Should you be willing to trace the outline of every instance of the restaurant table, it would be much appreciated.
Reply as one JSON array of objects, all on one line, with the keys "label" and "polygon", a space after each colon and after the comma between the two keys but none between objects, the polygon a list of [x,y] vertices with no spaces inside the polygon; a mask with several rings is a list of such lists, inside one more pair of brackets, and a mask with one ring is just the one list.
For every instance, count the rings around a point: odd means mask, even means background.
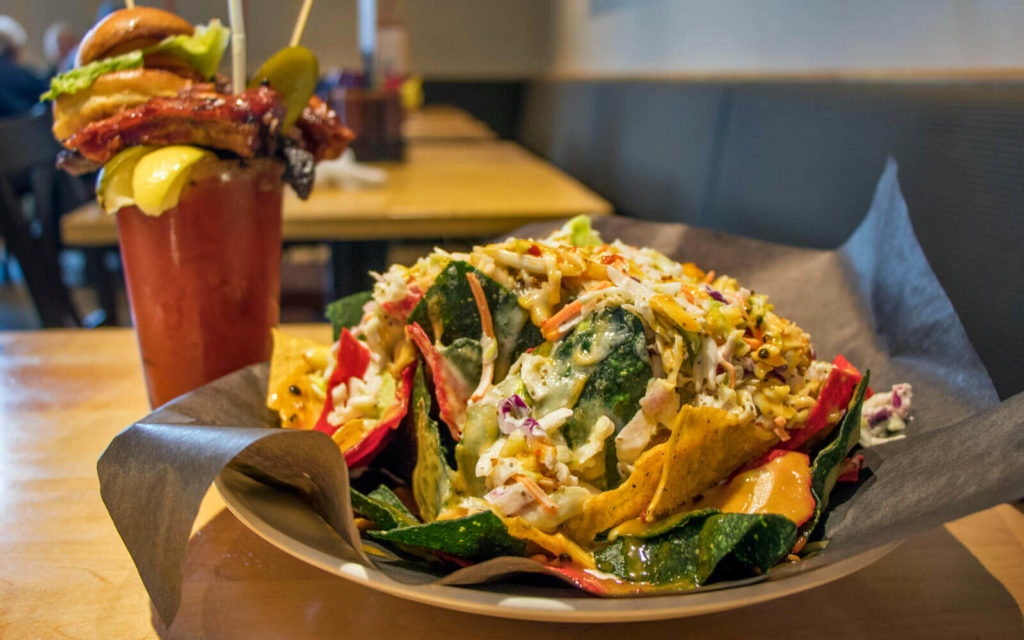
[{"label": "restaurant table", "polygon": [[[570,176],[516,144],[508,141],[482,144],[462,143],[411,146],[406,163],[372,163],[387,170],[387,181],[383,186],[352,189],[317,187],[305,202],[286,189],[283,210],[283,232],[285,240],[354,240],[492,236],[527,223],[582,214],[601,216],[611,214],[611,205]],[[93,202],[62,217],[62,241],[69,246],[113,246],[117,244],[116,217],[104,214]]]},{"label": "restaurant table", "polygon": [[403,136],[408,143],[464,141],[479,141],[496,140],[498,135],[485,124],[459,108],[448,105],[430,105],[406,114],[402,127]]},{"label": "restaurant table", "polygon": [[[1024,515],[1013,505],[1001,505],[913,537],[867,568],[822,587],[746,608],[687,619],[610,625],[562,624],[507,620],[444,610],[378,593],[307,565],[263,541],[227,512],[214,489],[204,499],[187,554],[182,607],[168,630],[153,611],[135,569],[102,504],[94,464],[106,445],[121,429],[148,412],[144,383],[131,329],[69,330],[0,334],[0,520],[0,638],[260,638],[411,637],[456,640],[472,638],[677,638],[681,637],[839,640],[847,638],[983,638],[1024,637],[1021,614],[1024,603]],[[284,330],[327,342],[331,334],[327,325],[293,325]]]},{"label": "restaurant table", "polygon": [[[410,145],[405,163],[373,163],[387,171],[387,182],[379,187],[352,189],[317,187],[305,202],[286,189],[283,207],[283,237],[286,242],[328,242],[332,250],[332,277],[335,297],[345,294],[345,283],[358,282],[369,269],[382,270],[380,242],[412,239],[491,238],[528,223],[586,214],[594,216],[611,215],[612,205],[570,176],[511,141]],[[101,249],[117,246],[116,217],[104,214],[93,202],[62,217],[62,240],[66,246]]]}]

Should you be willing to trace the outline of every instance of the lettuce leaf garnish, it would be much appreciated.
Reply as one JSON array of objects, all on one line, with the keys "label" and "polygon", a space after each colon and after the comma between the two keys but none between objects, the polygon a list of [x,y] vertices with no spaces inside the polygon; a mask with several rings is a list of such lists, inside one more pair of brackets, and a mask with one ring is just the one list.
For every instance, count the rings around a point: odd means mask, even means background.
[{"label": "lettuce leaf garnish", "polygon": [[582,247],[602,244],[600,236],[592,229],[591,220],[587,215],[579,215],[566,222],[563,229],[570,234],[570,242],[575,246]]},{"label": "lettuce leaf garnish", "polygon": [[40,101],[53,100],[60,94],[74,94],[91,86],[99,76],[111,72],[139,68],[143,66],[143,51],[137,50],[120,55],[95,61],[86,65],[70,70],[51,79],[50,90],[40,96]]},{"label": "lettuce leaf garnish", "polygon": [[214,18],[208,25],[200,25],[196,27],[192,36],[179,35],[169,37],[151,47],[96,61],[61,74],[51,79],[50,90],[40,96],[40,101],[53,100],[61,94],[74,94],[91,86],[99,76],[110,72],[133,69],[142,67],[145,54],[161,53],[180,58],[190,63],[205,78],[212,77],[217,69],[230,37],[230,31]]},{"label": "lettuce leaf garnish", "polygon": [[169,54],[187,61],[205,78],[212,77],[216,71],[230,38],[230,31],[216,19],[212,19],[207,25],[196,26],[192,36],[179,35],[166,38],[159,43],[145,50],[145,54],[162,53]]}]

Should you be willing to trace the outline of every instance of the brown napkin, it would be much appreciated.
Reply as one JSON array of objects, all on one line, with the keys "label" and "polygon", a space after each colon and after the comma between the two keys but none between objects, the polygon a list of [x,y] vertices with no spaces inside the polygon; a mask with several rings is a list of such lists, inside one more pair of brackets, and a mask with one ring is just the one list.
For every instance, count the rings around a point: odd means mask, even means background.
[{"label": "brown napkin", "polygon": [[[822,360],[841,353],[862,369],[870,369],[876,391],[906,380],[914,385],[914,416],[907,439],[868,450],[868,477],[854,495],[837,494],[824,529],[831,542],[824,554],[768,574],[771,580],[814,568],[1024,494],[1024,393],[999,404],[994,388],[916,240],[897,181],[895,163],[890,161],[879,183],[871,209],[862,224],[842,247],[833,251],[801,249],[674,224],[658,224],[617,217],[594,221],[604,238],[653,247],[676,259],[735,276],[746,286],[769,295],[779,313],[809,331]],[[366,562],[350,512],[347,472],[335,444],[324,434],[273,429],[274,417],[263,405],[268,367],[254,364],[169,403],[116,436],[98,462],[102,497],[160,615],[169,624],[179,605],[186,545],[201,499],[215,478],[229,462],[268,483],[297,489],[352,549],[351,558]],[[441,579],[448,584],[477,583],[537,567],[524,559],[502,558],[463,569]],[[379,564],[391,578],[412,583],[432,582],[438,577]],[[553,225],[526,227],[512,235],[540,237]]]}]

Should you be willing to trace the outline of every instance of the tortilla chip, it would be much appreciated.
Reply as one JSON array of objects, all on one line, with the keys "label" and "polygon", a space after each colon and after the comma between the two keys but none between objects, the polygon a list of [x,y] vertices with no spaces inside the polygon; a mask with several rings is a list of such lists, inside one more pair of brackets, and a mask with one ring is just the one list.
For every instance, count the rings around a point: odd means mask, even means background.
[{"label": "tortilla chip", "polygon": [[672,452],[664,461],[658,486],[644,514],[645,520],[653,521],[672,513],[705,490],[724,478],[741,465],[762,454],[778,442],[779,438],[773,431],[764,428],[752,421],[738,426],[728,413],[715,407],[688,407],[681,409],[666,449]]},{"label": "tortilla chip", "polygon": [[358,444],[363,438],[365,434],[364,426],[365,422],[362,418],[356,418],[342,424],[331,436],[334,441],[342,452],[346,452]]},{"label": "tortilla chip", "polygon": [[813,516],[816,504],[811,488],[811,459],[804,453],[775,449],[769,462],[757,468],[735,475],[728,483],[708,489],[691,507],[696,509],[716,508],[725,513],[765,514],[770,513],[785,516],[799,526],[805,523]]},{"label": "tortilla chip", "polygon": [[637,461],[628,479],[618,487],[589,498],[584,504],[583,514],[566,524],[573,538],[580,542],[592,540],[598,533],[632,518],[643,515],[645,520],[652,521],[672,513],[743,464],[762,454],[778,441],[777,435],[751,422],[738,426],[728,413],[718,408],[684,406],[677,416],[670,439],[646,451]]},{"label": "tortilla chip", "polygon": [[592,554],[584,550],[561,533],[549,534],[534,527],[520,517],[513,518],[501,518],[511,536],[533,543],[557,558],[567,556],[574,562],[582,567],[589,569],[595,568],[594,558]]},{"label": "tortilla chip", "polygon": [[[328,346],[309,339],[285,334],[276,329],[272,329],[273,347],[268,385],[267,407],[279,412],[284,427],[299,429],[310,429],[315,425],[323,407],[323,399],[312,391],[309,374],[318,371],[307,359],[305,354],[312,350],[326,363],[330,355]],[[294,393],[294,389],[299,390],[298,394]]]}]

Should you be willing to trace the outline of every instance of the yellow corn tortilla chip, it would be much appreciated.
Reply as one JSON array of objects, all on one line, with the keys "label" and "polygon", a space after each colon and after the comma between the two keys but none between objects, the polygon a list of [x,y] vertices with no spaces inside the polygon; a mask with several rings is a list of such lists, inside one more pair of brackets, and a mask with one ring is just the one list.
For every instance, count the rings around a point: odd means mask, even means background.
[{"label": "yellow corn tortilla chip", "polygon": [[554,557],[567,556],[574,562],[588,569],[595,569],[595,562],[592,554],[586,551],[570,540],[562,533],[548,534],[534,527],[520,517],[506,518],[499,515],[511,536],[531,542],[553,555]]},{"label": "yellow corn tortilla chip", "polygon": [[666,449],[672,452],[664,461],[659,484],[644,515],[646,521],[653,521],[670,514],[744,464],[768,451],[779,439],[775,433],[751,421],[741,425],[734,422],[725,410],[709,407],[687,407],[681,411]]},{"label": "yellow corn tortilla chip", "polygon": [[[310,374],[323,374],[321,370],[307,359],[306,355],[309,351],[316,355],[316,359],[325,364],[330,356],[329,347],[310,339],[286,334],[276,329],[272,329],[273,345],[268,385],[267,405],[270,409],[278,411],[284,427],[299,429],[313,429],[323,408],[324,399],[312,389],[312,380]],[[299,394],[293,393],[294,389],[298,390]]]},{"label": "yellow corn tortilla chip", "polygon": [[737,468],[767,451],[779,439],[776,435],[752,422],[740,425],[724,410],[711,407],[684,406],[678,414],[669,440],[646,451],[637,461],[631,474],[619,487],[593,496],[586,501],[581,515],[566,524],[573,538],[580,542],[590,542],[598,533],[632,518],[643,515],[646,521],[652,521],[672,513]]},{"label": "yellow corn tortilla chip", "polygon": [[364,419],[358,418],[350,420],[339,427],[331,436],[342,452],[345,452],[358,444],[363,438],[365,434],[364,424]]}]

